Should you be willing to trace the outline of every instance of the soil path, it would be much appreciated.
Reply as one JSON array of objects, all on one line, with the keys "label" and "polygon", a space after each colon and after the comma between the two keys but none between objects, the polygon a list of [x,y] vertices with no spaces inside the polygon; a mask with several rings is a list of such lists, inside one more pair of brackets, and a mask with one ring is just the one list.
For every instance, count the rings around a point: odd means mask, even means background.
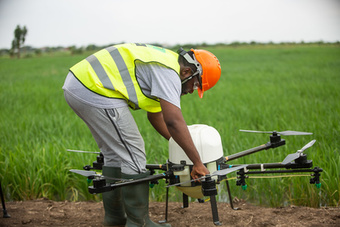
[{"label": "soil path", "polygon": [[[13,202],[6,202],[6,208],[11,218],[2,218],[2,213],[0,219],[0,226],[32,226],[36,227],[45,226],[102,226],[102,221],[104,212],[103,207],[101,202],[71,202],[65,201],[61,202],[39,199],[40,200]],[[301,226],[340,226],[340,208],[315,208],[301,207],[267,208],[250,205],[240,201],[237,205],[241,210],[232,210],[228,204],[224,203],[218,203],[218,207],[219,219],[223,226],[262,226],[278,226],[282,227]],[[171,202],[169,205],[168,222],[174,227],[193,227],[197,226],[207,227],[214,226],[212,218],[210,203],[198,203],[194,202],[190,203],[188,208],[183,209],[181,203],[175,203]],[[165,220],[165,203],[156,203],[150,203],[150,216],[153,221]]]}]

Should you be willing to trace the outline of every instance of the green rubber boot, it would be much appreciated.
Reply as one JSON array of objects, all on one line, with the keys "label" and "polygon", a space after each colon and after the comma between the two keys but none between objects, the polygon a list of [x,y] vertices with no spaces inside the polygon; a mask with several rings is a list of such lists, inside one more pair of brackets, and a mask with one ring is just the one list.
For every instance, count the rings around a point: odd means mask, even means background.
[{"label": "green rubber boot", "polygon": [[[149,182],[146,181],[138,184],[134,184],[122,187],[123,201],[127,218],[126,226],[131,227],[138,227],[142,226],[151,227],[171,227],[171,224],[159,224],[155,223],[149,219]],[[150,175],[149,171],[142,174],[132,175],[122,174],[122,179],[137,179],[144,178]]]},{"label": "green rubber boot", "polygon": [[[122,196],[122,192],[121,188],[117,188],[111,191],[102,193],[103,202],[105,213],[103,225],[106,226],[125,226],[126,222],[126,216],[125,211],[123,205]],[[121,169],[116,167],[104,166],[103,166],[102,170],[102,174],[105,176],[115,178],[121,178]],[[109,180],[105,180],[109,183],[114,183],[115,181],[116,180],[112,180],[108,179]]]}]

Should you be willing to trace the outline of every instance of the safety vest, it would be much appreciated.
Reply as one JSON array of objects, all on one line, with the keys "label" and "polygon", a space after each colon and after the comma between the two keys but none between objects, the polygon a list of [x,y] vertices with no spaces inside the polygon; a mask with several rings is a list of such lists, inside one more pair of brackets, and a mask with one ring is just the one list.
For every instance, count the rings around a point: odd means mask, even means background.
[{"label": "safety vest", "polygon": [[179,76],[180,67],[178,61],[178,54],[172,51],[162,48],[150,45],[140,44],[122,44],[109,47],[95,53],[73,66],[70,70],[78,79],[83,85],[92,91],[105,97],[125,99],[132,109],[143,109],[149,112],[160,112],[161,110],[159,99],[155,98],[151,98],[144,95],[137,81],[135,73],[135,62],[138,60],[145,63],[149,63],[153,62],[161,64],[168,68],[174,70]]}]

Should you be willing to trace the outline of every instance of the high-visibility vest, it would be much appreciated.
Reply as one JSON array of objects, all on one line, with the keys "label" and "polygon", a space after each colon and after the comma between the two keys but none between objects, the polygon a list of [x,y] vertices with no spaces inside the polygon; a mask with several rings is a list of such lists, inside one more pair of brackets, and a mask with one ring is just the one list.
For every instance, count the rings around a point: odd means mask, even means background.
[{"label": "high-visibility vest", "polygon": [[168,68],[174,70],[179,76],[180,67],[178,61],[178,54],[170,50],[150,45],[140,44],[134,44],[122,44],[109,47],[95,53],[73,66],[70,70],[78,79],[83,85],[92,91],[105,97],[125,99],[132,109],[143,109],[149,112],[160,112],[161,110],[159,99],[145,96],[140,87],[136,78],[135,71],[135,64],[137,60],[146,63],[150,63],[152,62],[161,64]]}]

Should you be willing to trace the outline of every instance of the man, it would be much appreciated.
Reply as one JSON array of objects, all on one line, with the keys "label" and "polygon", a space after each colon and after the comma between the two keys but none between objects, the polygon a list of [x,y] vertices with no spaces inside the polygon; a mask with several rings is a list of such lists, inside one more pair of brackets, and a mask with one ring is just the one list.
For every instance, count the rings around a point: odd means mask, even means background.
[{"label": "man", "polygon": [[[193,50],[186,52],[181,48],[178,54],[166,49],[144,44],[121,44],[104,49],[88,57],[71,68],[63,87],[66,101],[78,116],[86,123],[104,156],[103,175],[114,178],[133,179],[143,178],[150,174],[146,169],[146,160],[143,140],[129,109],[143,109],[147,111],[148,119],[155,129],[166,139],[172,138],[180,145],[194,165],[191,175],[194,179],[210,173],[203,164],[192,140],[180,108],[180,96],[189,93],[193,93],[196,88],[201,98],[204,92],[214,86],[220,77],[221,69],[218,59],[210,52],[203,50]],[[103,201],[105,212],[104,225],[119,226],[162,226],[150,221],[148,213],[148,203],[149,193],[148,182],[126,186],[103,194]]]}]

